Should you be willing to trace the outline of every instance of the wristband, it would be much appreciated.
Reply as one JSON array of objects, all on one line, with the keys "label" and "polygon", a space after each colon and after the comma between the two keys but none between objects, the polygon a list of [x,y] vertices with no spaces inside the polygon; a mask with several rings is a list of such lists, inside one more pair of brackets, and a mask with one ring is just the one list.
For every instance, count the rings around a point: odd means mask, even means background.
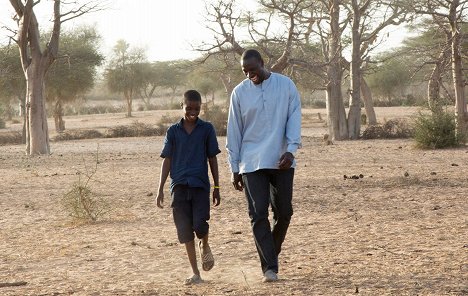
[{"label": "wristband", "polygon": [[219,186],[213,186],[214,189],[219,189],[221,187]]}]

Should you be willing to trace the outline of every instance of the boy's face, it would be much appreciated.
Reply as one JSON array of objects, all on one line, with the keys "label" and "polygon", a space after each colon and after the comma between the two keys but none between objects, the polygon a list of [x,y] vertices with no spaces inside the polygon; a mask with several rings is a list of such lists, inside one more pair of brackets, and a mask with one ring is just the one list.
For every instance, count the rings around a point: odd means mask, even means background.
[{"label": "boy's face", "polygon": [[197,119],[199,115],[201,107],[201,102],[197,101],[193,101],[185,100],[182,107],[184,111],[184,118],[187,122],[194,123]]},{"label": "boy's face", "polygon": [[242,70],[245,76],[249,79],[255,84],[257,85],[261,83],[265,80],[265,72],[263,67],[263,63],[255,57],[251,57],[247,59],[243,59],[241,62]]}]

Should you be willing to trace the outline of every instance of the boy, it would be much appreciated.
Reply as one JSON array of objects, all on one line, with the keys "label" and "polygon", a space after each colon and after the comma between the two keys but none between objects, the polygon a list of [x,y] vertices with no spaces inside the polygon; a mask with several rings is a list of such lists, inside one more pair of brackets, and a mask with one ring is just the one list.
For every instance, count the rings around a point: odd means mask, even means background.
[{"label": "boy", "polygon": [[199,239],[199,247],[203,270],[208,271],[214,266],[214,259],[209,246],[208,239],[210,212],[210,186],[208,174],[208,161],[214,183],[212,198],[214,206],[218,206],[220,202],[217,155],[220,151],[213,125],[198,118],[201,107],[201,96],[196,90],[189,90],[184,93],[184,101],[182,105],[184,116],[179,122],[171,126],[167,131],[161,156],[164,160],[162,162],[158,193],[156,200],[158,208],[163,208],[164,194],[164,185],[169,174],[171,178],[170,190],[172,198],[171,205],[179,241],[185,245],[189,261],[194,274],[185,280],[186,285],[203,282],[197,264],[194,236]]}]

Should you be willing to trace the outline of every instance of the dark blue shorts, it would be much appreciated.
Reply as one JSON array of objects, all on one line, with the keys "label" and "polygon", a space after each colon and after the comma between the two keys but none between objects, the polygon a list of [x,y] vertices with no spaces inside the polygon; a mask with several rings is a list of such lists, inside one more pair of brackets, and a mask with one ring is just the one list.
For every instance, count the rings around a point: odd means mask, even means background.
[{"label": "dark blue shorts", "polygon": [[186,185],[176,185],[173,189],[171,206],[173,210],[173,215],[178,237],[180,243],[186,243],[192,241],[194,238],[194,232],[199,239],[204,237],[208,232],[209,228],[208,220],[210,219],[210,192],[201,188],[189,187]]}]

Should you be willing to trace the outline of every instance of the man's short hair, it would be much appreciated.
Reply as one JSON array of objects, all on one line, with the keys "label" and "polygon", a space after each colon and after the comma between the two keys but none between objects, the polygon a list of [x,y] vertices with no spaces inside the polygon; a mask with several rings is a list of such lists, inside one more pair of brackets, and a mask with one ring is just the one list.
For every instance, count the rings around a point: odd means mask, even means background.
[{"label": "man's short hair", "polygon": [[201,103],[202,101],[201,96],[199,92],[195,90],[187,90],[184,94],[184,102],[190,101],[199,102]]},{"label": "man's short hair", "polygon": [[244,51],[241,57],[242,60],[246,60],[251,58],[255,58],[259,61],[263,62],[263,60],[260,53],[257,50],[253,49],[248,49]]}]

